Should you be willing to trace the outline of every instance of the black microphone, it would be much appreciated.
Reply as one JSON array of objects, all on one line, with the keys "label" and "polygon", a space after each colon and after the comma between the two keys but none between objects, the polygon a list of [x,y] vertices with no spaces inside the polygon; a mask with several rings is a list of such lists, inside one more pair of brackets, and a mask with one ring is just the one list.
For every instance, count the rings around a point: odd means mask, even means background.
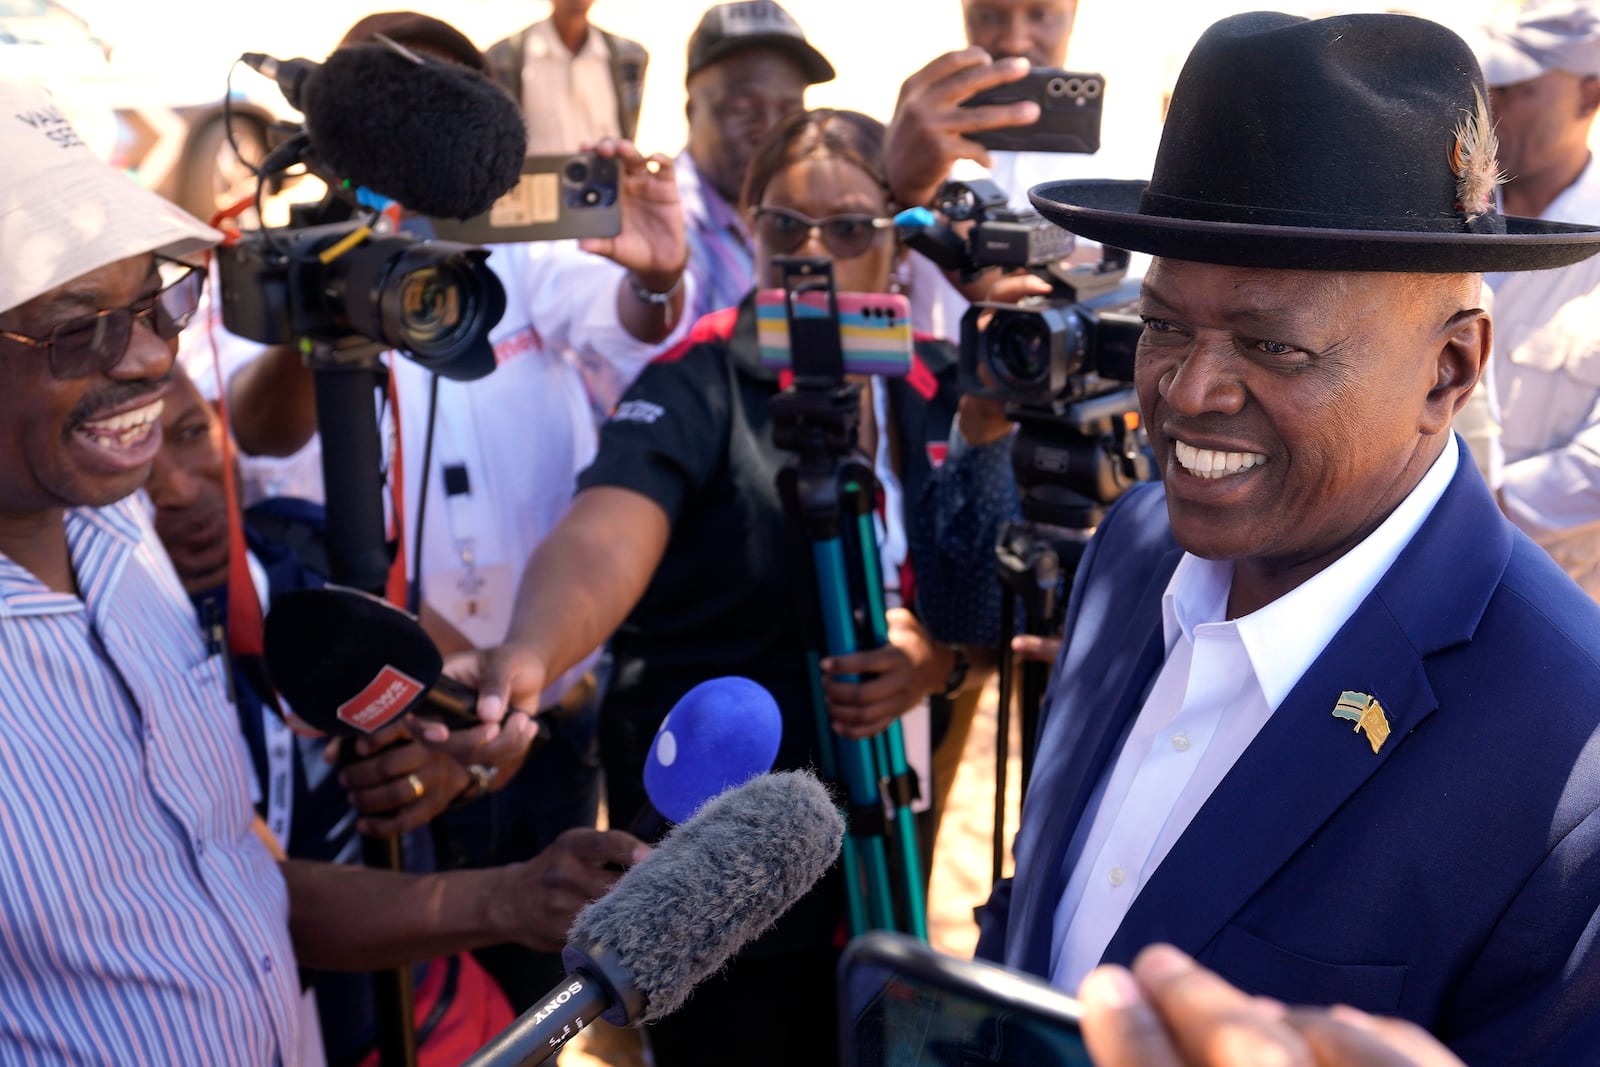
[{"label": "black microphone", "polygon": [[295,590],[274,598],[264,623],[264,658],[271,681],[297,715],[319,731],[339,735],[374,733],[412,709],[439,718],[455,729],[479,725],[476,691],[442,674],[443,659],[437,647],[415,619],[382,599],[349,588],[329,587]]},{"label": "black microphone", "polygon": [[377,43],[337,49],[321,64],[305,59],[280,61],[258,53],[246,53],[241,60],[278,83],[289,103],[303,113],[310,151],[333,175],[396,201],[412,211],[437,218],[467,218],[485,212],[520,180],[527,131],[516,103],[499,86],[478,71],[436,59],[408,55]]},{"label": "black microphone", "polygon": [[320,64],[306,58],[296,58],[282,61],[265,54],[248,52],[241,55],[240,60],[257,72],[275,81],[287,102],[295,109],[303,111],[302,94],[306,81],[311,74],[320,69]]},{"label": "black microphone", "polygon": [[708,802],[693,818],[675,828],[646,860],[626,873],[605,896],[587,906],[575,919],[563,955],[569,974],[551,993],[467,1061],[465,1067],[497,1067],[542,1063],[598,1016],[617,1026],[650,1023],[677,1011],[696,985],[720,969],[740,948],[766,930],[825,874],[840,852],[845,827],[837,806],[820,782],[807,771],[762,774]]}]

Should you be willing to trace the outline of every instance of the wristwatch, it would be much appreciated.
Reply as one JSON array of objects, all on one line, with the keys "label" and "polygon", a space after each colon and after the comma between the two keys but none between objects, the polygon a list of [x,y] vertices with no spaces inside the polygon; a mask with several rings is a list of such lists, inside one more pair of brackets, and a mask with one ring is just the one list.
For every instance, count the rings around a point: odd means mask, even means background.
[{"label": "wristwatch", "polygon": [[949,698],[959,691],[965,681],[970,668],[970,663],[960,646],[953,646],[954,658],[952,668],[945,681],[944,688],[938,695],[944,698]]}]

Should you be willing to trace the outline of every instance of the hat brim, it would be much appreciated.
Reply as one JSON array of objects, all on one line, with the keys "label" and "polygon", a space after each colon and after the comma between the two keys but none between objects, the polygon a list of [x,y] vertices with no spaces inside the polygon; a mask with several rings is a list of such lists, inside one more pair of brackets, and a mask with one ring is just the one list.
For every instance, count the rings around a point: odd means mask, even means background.
[{"label": "hat brim", "polygon": [[1437,273],[1468,273],[1548,269],[1572,264],[1600,252],[1600,227],[1506,216],[1506,234],[1449,233],[1319,228],[1181,219],[1144,213],[1139,209],[1146,181],[1058,181],[1032,187],[1029,200],[1044,217],[1076,235],[1114,247],[1173,259],[1254,268]]},{"label": "hat brim", "polygon": [[790,56],[800,65],[808,85],[832,81],[836,76],[836,71],[828,60],[805,39],[787,34],[753,34],[725,38],[706,48],[686,74],[686,78],[734,53],[756,47],[770,48]]}]

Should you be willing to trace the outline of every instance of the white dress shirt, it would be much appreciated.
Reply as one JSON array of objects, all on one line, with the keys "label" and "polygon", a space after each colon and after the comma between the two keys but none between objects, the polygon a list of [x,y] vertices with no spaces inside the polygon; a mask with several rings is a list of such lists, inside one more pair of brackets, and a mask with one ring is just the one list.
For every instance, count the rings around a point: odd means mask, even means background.
[{"label": "white dress shirt", "polygon": [[1234,569],[1231,561],[1209,561],[1185,553],[1168,584],[1161,607],[1168,655],[1121,749],[1088,805],[1094,819],[1080,855],[1066,860],[1074,865],[1055,914],[1051,971],[1053,984],[1072,992],[1098,962],[1140,890],[1264,724],[1408,544],[1455,474],[1459,455],[1452,439],[1418,484],[1373,533],[1332,564],[1277,600],[1238,620],[1225,618]]},{"label": "white dress shirt", "polygon": [[554,154],[576,151],[581,144],[620,136],[617,103],[609,50],[600,32],[591,26],[576,55],[569,51],[556,32],[553,21],[547,20],[531,25],[525,38],[522,77],[524,119],[528,132],[527,155]]}]

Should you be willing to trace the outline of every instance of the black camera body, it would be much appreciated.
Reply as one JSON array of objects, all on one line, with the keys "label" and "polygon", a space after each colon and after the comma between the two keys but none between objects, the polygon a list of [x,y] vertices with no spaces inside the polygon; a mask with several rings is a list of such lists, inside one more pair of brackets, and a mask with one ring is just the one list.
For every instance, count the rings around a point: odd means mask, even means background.
[{"label": "black camera body", "polygon": [[454,242],[426,241],[405,233],[360,236],[360,221],[299,225],[286,230],[246,232],[234,245],[217,250],[223,320],[230,332],[266,344],[292,344],[302,339],[333,344],[355,336],[382,343],[446,377],[469,381],[492,371],[496,363],[486,335],[506,309],[505,289],[487,265],[488,250]]}]

